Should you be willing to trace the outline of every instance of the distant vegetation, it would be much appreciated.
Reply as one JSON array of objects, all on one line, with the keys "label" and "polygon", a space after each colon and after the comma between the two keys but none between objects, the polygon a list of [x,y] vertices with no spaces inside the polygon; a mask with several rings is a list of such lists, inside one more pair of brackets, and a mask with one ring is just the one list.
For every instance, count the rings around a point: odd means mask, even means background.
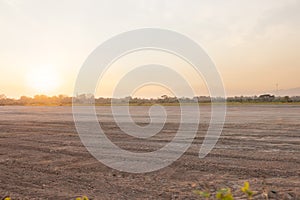
[{"label": "distant vegetation", "polygon": [[[159,98],[152,98],[148,99],[144,98],[135,98],[131,97],[119,98],[105,98],[101,97],[97,98],[90,94],[82,94],[75,97],[71,97],[63,95],[53,96],[50,97],[45,95],[37,95],[33,97],[21,96],[19,99],[9,98],[2,94],[0,97],[0,106],[10,105],[33,106],[45,105],[50,106],[65,106],[72,105],[72,102],[79,105],[83,104],[87,105],[95,103],[97,105],[110,105],[113,103],[119,105],[124,105],[128,103],[128,101],[130,105],[151,105],[155,104],[174,105],[178,105],[180,101],[180,103],[189,104],[200,103],[211,103],[212,101],[217,102],[224,102],[224,99],[220,98],[213,98],[205,96],[199,96],[192,98],[181,97],[181,98],[166,96],[168,95],[164,95]],[[296,96],[292,97],[287,96],[281,97],[268,94],[257,96],[243,96],[229,97],[226,99],[227,103],[290,103],[300,103],[300,96]]]}]

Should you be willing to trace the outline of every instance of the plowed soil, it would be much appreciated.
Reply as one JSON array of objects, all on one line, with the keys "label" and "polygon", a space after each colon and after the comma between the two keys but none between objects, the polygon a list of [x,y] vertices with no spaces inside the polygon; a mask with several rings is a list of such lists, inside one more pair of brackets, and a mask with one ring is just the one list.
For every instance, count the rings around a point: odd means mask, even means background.
[{"label": "plowed soil", "polygon": [[[239,189],[245,181],[249,181],[252,189],[256,192],[253,199],[264,199],[262,195],[263,191],[268,194],[269,199],[300,199],[300,106],[286,105],[249,105],[247,106],[229,106],[226,120],[223,132],[217,144],[211,153],[203,159],[198,158],[198,154],[209,123],[209,108],[204,106],[202,113],[203,117],[196,137],[192,145],[182,157],[169,166],[158,171],[144,174],[133,174],[122,172],[109,168],[91,156],[82,144],[74,125],[71,107],[0,107],[0,199],[7,195],[15,199],[74,199],[78,196],[86,195],[91,199],[198,199],[199,197],[192,192],[197,189],[209,191],[214,195],[217,189],[230,187],[237,199],[246,199]],[[124,149],[136,152],[151,151],[160,148],[171,140],[178,127],[176,107],[167,107],[168,112],[172,114],[161,132],[154,137],[144,140],[138,140],[125,135],[113,120],[109,111],[109,107],[97,107],[101,126],[112,141]],[[147,115],[148,107],[133,107],[132,112],[138,123],[145,124],[150,123]]]}]

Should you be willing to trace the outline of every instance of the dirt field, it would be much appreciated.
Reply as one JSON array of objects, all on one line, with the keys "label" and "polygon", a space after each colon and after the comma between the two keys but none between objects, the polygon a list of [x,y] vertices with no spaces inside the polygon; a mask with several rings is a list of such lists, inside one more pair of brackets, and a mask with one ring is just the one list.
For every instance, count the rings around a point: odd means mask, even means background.
[{"label": "dirt field", "polygon": [[[252,189],[258,193],[254,199],[263,199],[261,195],[264,188],[269,194],[270,199],[300,199],[300,106],[276,105],[250,105],[246,106],[229,106],[226,122],[222,136],[212,152],[205,159],[199,159],[198,153],[208,126],[209,114],[208,106],[202,109],[203,116],[196,139],[188,151],[178,160],[168,167],[158,171],[145,174],[129,174],[111,169],[102,164],[90,155],[82,144],[76,131],[72,116],[71,107],[0,107],[0,197],[8,195],[15,199],[74,199],[78,196],[85,195],[92,199],[195,199],[199,198],[191,191],[196,189],[209,190],[213,193],[219,188],[230,187],[237,198],[235,199],[245,199],[239,189],[245,181],[249,181]],[[111,140],[122,148],[133,151],[151,151],[160,148],[172,138],[177,129],[178,125],[172,118],[178,118],[173,106],[167,109],[173,114],[161,133],[154,137],[143,141],[128,137],[113,123],[108,107],[98,107],[102,126]],[[139,123],[149,123],[146,113],[148,107],[134,107],[132,112]]]}]

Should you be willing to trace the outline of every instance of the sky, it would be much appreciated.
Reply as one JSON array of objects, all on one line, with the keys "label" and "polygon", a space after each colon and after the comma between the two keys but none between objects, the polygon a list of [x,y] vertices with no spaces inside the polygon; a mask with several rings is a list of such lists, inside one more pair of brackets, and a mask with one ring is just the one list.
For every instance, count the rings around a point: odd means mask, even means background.
[{"label": "sky", "polygon": [[[299,57],[300,47],[300,0],[229,0],[225,1],[217,0],[126,0],[88,1],[64,0],[57,1],[49,0],[0,0],[0,94],[5,94],[9,97],[30,96],[41,93],[48,95],[56,95],[61,94],[72,95],[76,78],[83,63],[96,47],[113,36],[128,31],[140,28],[151,27],[173,30],[187,36],[195,41],[203,47],[218,69],[222,78],[227,95],[255,95],[276,90],[278,84],[278,89],[287,89],[300,87],[300,61]],[[100,96],[109,96],[111,84],[120,78],[121,71],[115,67],[102,82]],[[161,88],[160,90],[155,87],[146,87],[137,91],[135,95],[148,97],[160,95],[167,91]],[[187,64],[175,58],[171,59],[170,55],[160,54],[155,57],[161,62],[182,66]],[[194,81],[193,86],[197,95],[206,95],[207,90],[201,81]],[[157,54],[147,51],[143,56],[137,54],[136,57],[148,59]],[[118,65],[126,68],[126,58]],[[140,64],[141,59],[137,62],[131,57],[131,62]]]}]

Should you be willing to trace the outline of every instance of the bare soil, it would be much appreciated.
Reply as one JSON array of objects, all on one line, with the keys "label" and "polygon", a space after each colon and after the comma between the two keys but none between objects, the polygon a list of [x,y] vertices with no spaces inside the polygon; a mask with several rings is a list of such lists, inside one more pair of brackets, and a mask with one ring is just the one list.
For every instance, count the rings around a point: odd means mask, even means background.
[{"label": "bare soil", "polygon": [[[0,107],[0,198],[8,195],[15,199],[74,199],[78,196],[86,195],[91,199],[198,199],[193,190],[207,190],[214,194],[218,188],[230,187],[237,199],[245,199],[239,189],[245,181],[249,181],[252,189],[257,193],[253,199],[263,199],[262,194],[264,189],[269,195],[269,199],[300,199],[300,106],[286,106],[282,105],[256,106],[229,106],[226,123],[221,137],[214,149],[205,159],[199,159],[198,153],[208,126],[208,109],[204,108],[204,120],[199,126],[198,134],[188,151],[178,160],[171,165],[158,171],[144,174],[131,174],[110,169],[92,157],[82,144],[76,131],[72,116],[71,107]],[[168,121],[165,125],[163,131],[156,136],[144,141],[136,140],[125,135],[112,120],[107,108],[98,108],[105,117],[101,120],[101,125],[111,140],[123,148],[132,151],[151,151],[161,147],[170,140],[176,131],[179,123]],[[139,123],[147,123],[146,116]],[[146,109],[136,107],[136,111]]]}]

